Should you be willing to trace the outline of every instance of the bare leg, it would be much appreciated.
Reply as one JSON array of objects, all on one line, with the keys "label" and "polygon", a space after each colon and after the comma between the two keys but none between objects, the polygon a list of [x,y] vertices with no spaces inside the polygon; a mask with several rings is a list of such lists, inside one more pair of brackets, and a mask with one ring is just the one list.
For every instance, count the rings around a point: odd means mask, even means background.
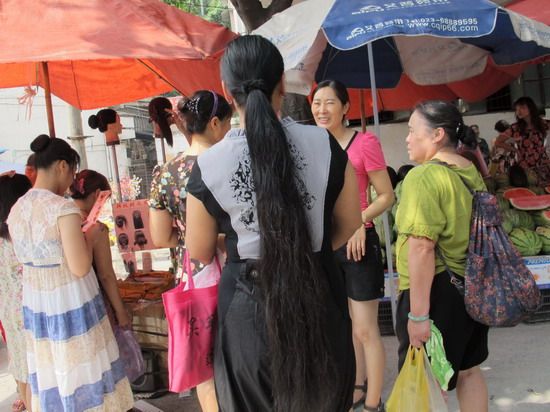
[{"label": "bare leg", "polygon": [[31,400],[30,387],[31,386],[26,383],[22,382],[16,380],[17,388],[20,399],[22,400],[25,405],[26,410],[30,412],[31,410]]},{"label": "bare leg", "polygon": [[[376,408],[381,398],[385,365],[385,353],[378,325],[378,300],[374,300],[361,302],[349,299],[350,313],[352,321],[353,334],[354,338],[360,344],[356,347],[356,359],[363,359],[363,365],[358,365],[358,371],[366,371],[368,386],[365,405],[369,407]],[[364,373],[362,377],[357,374],[356,383],[359,379],[364,378]]]},{"label": "bare leg", "polygon": [[458,376],[457,387],[457,395],[461,411],[467,412],[471,411],[480,412],[488,412],[488,392],[485,379],[478,365],[467,370],[460,371]]},{"label": "bare leg", "polygon": [[[362,343],[353,335],[353,343],[355,356],[356,366],[356,374],[355,387],[353,394],[353,402],[354,404],[360,400],[365,394],[364,390],[357,387],[363,387],[366,377],[366,365],[364,351]],[[349,299],[350,304],[351,305],[351,299]],[[351,307],[350,308],[351,313]]]},{"label": "bare leg", "polygon": [[218,405],[215,391],[214,378],[200,384],[196,388],[197,394],[201,408],[203,412],[218,412]]}]

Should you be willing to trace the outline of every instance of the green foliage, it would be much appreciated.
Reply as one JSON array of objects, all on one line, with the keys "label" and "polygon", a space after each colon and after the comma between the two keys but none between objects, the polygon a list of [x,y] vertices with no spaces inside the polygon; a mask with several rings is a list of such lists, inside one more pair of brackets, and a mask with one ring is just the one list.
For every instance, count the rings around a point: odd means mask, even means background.
[{"label": "green foliage", "polygon": [[196,0],[163,0],[163,2],[170,5],[178,8],[186,12],[200,16],[209,21],[217,23],[228,27],[230,26],[228,9],[227,5],[227,1],[221,0]]}]

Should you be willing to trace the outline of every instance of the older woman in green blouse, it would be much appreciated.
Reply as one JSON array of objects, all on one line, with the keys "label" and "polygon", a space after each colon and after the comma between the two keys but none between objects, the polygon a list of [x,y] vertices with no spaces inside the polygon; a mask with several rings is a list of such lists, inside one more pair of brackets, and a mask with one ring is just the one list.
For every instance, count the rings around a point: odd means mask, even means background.
[{"label": "older woman in green blouse", "polygon": [[442,333],[447,358],[452,365],[455,372],[449,383],[450,391],[456,387],[461,411],[488,411],[487,387],[479,366],[488,357],[487,338],[488,328],[472,320],[465,310],[463,298],[451,281],[451,277],[444,267],[446,263],[453,275],[463,278],[469,237],[470,220],[472,211],[472,197],[465,184],[475,190],[484,190],[485,186],[481,177],[474,165],[456,153],[458,141],[467,144],[476,137],[464,123],[461,115],[454,105],[440,100],[418,104],[409,121],[409,133],[406,140],[409,158],[420,164],[409,172],[403,183],[401,200],[396,219],[398,231],[397,248],[397,264],[400,294],[398,301],[396,331],[399,341],[399,365],[403,364],[409,344],[419,348],[430,338],[430,318]]}]

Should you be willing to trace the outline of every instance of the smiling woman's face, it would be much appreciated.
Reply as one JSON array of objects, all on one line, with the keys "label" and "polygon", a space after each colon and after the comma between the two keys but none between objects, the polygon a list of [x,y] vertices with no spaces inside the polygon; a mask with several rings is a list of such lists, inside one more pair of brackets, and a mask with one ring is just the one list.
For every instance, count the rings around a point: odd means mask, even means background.
[{"label": "smiling woman's face", "polygon": [[333,89],[327,86],[317,90],[317,91],[313,97],[311,108],[317,126],[332,130],[341,126],[345,115],[349,109],[349,103],[343,104]]}]

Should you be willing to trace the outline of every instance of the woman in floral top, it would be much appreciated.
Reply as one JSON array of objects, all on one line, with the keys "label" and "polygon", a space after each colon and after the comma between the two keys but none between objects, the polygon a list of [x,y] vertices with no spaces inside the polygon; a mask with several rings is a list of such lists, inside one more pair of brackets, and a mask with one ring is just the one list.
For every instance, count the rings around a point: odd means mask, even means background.
[{"label": "woman in floral top", "polygon": [[27,386],[28,376],[27,358],[23,322],[22,291],[23,283],[22,279],[23,275],[22,265],[17,261],[10,238],[6,221],[12,207],[18,199],[26,193],[32,186],[30,181],[26,176],[9,172],[0,176],[0,315],[0,319],[5,329],[9,360],[8,371],[16,381],[20,398],[14,402],[12,409],[16,411],[23,411],[26,407],[30,410],[30,390]]},{"label": "woman in floral top", "polygon": [[536,106],[533,100],[529,97],[521,97],[514,102],[514,106],[518,122],[512,125],[513,136],[518,144],[518,155],[519,165],[525,170],[532,170],[536,172],[539,186],[546,186],[550,181],[550,160],[544,146],[544,141],[549,130],[546,120],[540,117]]},{"label": "woman in floral top", "polygon": [[[212,91],[202,90],[197,92],[189,99],[182,99],[178,105],[178,113],[183,121],[187,135],[191,141],[190,147],[165,164],[156,168],[154,172],[149,203],[150,209],[150,224],[152,240],[157,247],[176,247],[178,262],[183,262],[185,251],[185,230],[187,185],[190,174],[198,155],[222,139],[229,130],[232,111],[231,107],[223,97]],[[218,411],[215,394],[213,379],[197,386],[197,392],[203,411]],[[193,270],[195,274],[203,266],[197,261],[192,261]]]}]

